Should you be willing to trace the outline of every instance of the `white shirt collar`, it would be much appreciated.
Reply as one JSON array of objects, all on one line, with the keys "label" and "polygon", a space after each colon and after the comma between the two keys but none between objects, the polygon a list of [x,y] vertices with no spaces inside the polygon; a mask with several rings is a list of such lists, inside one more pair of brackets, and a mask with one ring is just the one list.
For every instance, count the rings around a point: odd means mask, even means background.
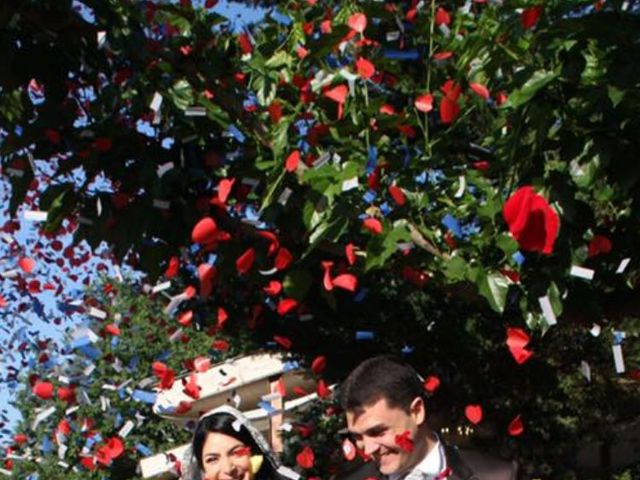
[{"label": "white shirt collar", "polygon": [[407,473],[389,475],[387,480],[399,480],[402,478],[410,476],[414,472],[418,472],[433,477],[438,475],[447,468],[444,446],[435,432],[434,434],[436,442],[421,461],[411,470]]}]

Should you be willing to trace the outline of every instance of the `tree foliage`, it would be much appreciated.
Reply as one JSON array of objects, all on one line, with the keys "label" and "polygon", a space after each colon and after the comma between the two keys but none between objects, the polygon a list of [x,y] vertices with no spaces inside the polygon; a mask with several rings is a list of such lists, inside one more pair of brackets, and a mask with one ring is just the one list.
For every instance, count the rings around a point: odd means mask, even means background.
[{"label": "tree foliage", "polygon": [[[85,2],[93,11],[93,23],[69,14],[70,2],[26,2],[19,7],[2,7],[2,48],[9,68],[0,69],[3,167],[13,180],[13,212],[35,180],[29,158],[45,159],[55,171],[40,198],[40,208],[49,212],[45,230],[55,232],[66,217],[77,223],[76,237],[95,245],[106,239],[116,254],[155,278],[170,277],[182,288],[195,285],[200,294],[187,306],[198,313],[197,324],[206,327],[220,307],[248,325],[256,337],[310,355],[331,350],[336,378],[360,356],[373,351],[403,351],[424,373],[437,372],[445,381],[433,400],[453,419],[461,418],[465,404],[481,402],[494,410],[485,438],[531,461],[544,441],[562,439],[556,450],[538,455],[559,469],[578,440],[608,438],[612,422],[636,413],[631,401],[638,376],[615,375],[610,344],[622,342],[628,369],[637,369],[638,191],[639,64],[640,19],[635,1],[566,2],[285,2],[254,29],[234,35],[217,14],[180,5],[107,1]],[[511,351],[503,344],[509,327],[527,331],[533,342]],[[522,413],[526,434],[516,439],[507,434],[507,422]],[[592,366],[592,382],[585,381],[577,370],[583,360]],[[354,351],[352,339],[375,338]],[[603,332],[595,339],[589,331],[595,321]]]}]

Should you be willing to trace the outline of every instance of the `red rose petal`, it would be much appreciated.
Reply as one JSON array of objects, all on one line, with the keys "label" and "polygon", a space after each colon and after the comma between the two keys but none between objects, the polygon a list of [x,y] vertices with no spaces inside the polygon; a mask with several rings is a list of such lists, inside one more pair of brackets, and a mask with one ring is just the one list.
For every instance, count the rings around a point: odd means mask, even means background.
[{"label": "red rose petal", "polygon": [[356,68],[359,75],[364,79],[369,79],[374,75],[375,71],[375,67],[372,62],[360,56],[356,61]]},{"label": "red rose petal", "polygon": [[416,109],[422,112],[427,113],[433,110],[433,95],[429,94],[423,94],[415,99],[414,104]]},{"label": "red rose petal", "polygon": [[290,298],[286,298],[281,300],[278,304],[277,309],[278,314],[282,316],[286,315],[297,307],[298,303],[295,299]]},{"label": "red rose petal", "polygon": [[327,360],[325,356],[318,356],[312,361],[311,365],[311,369],[314,374],[318,375],[322,373],[325,369],[327,364]]},{"label": "red rose petal", "polygon": [[256,254],[254,248],[250,248],[242,254],[236,261],[236,268],[239,274],[242,275],[246,274],[250,270],[254,263]]},{"label": "red rose petal", "polygon": [[299,467],[305,469],[309,469],[313,467],[315,459],[315,456],[313,451],[309,446],[305,446],[296,456],[296,461]]},{"label": "red rose petal", "polygon": [[524,431],[524,426],[521,417],[521,415],[518,415],[509,423],[508,430],[509,435],[513,436],[517,436],[521,435]]},{"label": "red rose petal", "polygon": [[431,393],[432,393],[439,388],[440,384],[440,379],[436,376],[430,376],[425,379],[423,385],[425,389],[425,390]]},{"label": "red rose petal", "polygon": [[350,16],[347,23],[350,28],[355,31],[359,33],[363,33],[366,28],[367,24],[367,18],[365,14],[361,13],[355,13]]},{"label": "red rose petal", "polygon": [[295,150],[288,156],[285,162],[285,169],[289,172],[294,172],[297,168],[301,158],[299,150]]},{"label": "red rose petal", "polygon": [[215,241],[215,237],[217,226],[215,222],[212,218],[206,217],[199,221],[193,229],[192,232],[192,240],[194,243],[205,244],[212,243],[210,242]]},{"label": "red rose petal", "polygon": [[468,420],[472,423],[476,425],[482,421],[483,415],[482,407],[479,405],[467,405],[465,409],[465,415]]},{"label": "red rose petal", "polygon": [[377,219],[375,218],[368,218],[363,221],[363,227],[368,230],[372,233],[377,235],[382,233],[383,229],[382,223]]}]

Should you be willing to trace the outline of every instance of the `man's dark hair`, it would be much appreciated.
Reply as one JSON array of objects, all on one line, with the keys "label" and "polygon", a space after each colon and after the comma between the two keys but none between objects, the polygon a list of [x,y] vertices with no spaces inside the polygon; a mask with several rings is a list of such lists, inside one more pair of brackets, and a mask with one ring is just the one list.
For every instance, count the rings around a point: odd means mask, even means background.
[{"label": "man's dark hair", "polygon": [[349,411],[374,403],[384,398],[389,406],[409,410],[411,403],[416,397],[424,397],[424,390],[422,381],[414,368],[397,357],[386,355],[367,359],[356,367],[347,377],[340,387],[340,398],[343,409]]}]

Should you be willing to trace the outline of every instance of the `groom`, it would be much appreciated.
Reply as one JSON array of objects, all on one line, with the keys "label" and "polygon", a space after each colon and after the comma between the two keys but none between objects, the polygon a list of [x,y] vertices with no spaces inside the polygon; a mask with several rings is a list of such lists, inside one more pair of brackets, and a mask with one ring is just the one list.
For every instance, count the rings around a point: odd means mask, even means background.
[{"label": "groom", "polygon": [[372,460],[356,470],[338,478],[338,480],[364,480],[372,477],[390,480],[516,480],[518,465],[445,445],[427,425],[423,385],[417,373],[410,365],[390,356],[378,356],[365,361],[353,370],[341,386],[341,402],[346,414],[347,426],[359,449]]}]

